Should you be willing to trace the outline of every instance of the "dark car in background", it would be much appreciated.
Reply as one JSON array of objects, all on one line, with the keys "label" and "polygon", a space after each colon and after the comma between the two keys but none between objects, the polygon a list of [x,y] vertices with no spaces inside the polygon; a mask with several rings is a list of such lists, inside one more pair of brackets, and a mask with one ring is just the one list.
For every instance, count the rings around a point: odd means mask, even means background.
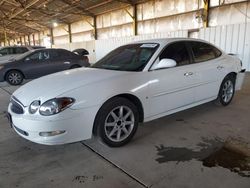
[{"label": "dark car in background", "polygon": [[90,64],[82,59],[81,56],[77,55],[74,53],[67,50],[61,49],[39,49],[35,50],[29,51],[15,58],[0,65],[0,82],[5,81],[12,85],[18,85],[22,83],[23,79],[34,79],[42,76],[61,71],[80,67],[85,66],[89,66]]}]

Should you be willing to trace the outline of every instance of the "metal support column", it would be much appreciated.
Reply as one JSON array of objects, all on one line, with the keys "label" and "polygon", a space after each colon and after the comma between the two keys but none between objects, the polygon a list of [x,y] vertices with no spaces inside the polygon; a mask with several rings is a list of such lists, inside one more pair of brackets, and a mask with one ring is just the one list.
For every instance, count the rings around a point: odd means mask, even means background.
[{"label": "metal support column", "polygon": [[72,43],[72,37],[71,24],[68,24],[68,29],[69,39],[69,43]]},{"label": "metal support column", "polygon": [[94,16],[93,19],[93,23],[94,35],[94,39],[97,40],[98,39],[97,32],[97,25],[96,16]]},{"label": "metal support column", "polygon": [[33,43],[34,47],[36,45],[35,40],[35,36],[36,35],[32,34]]},{"label": "metal support column", "polygon": [[31,43],[30,38],[30,34],[28,34],[28,44],[30,47]]},{"label": "metal support column", "polygon": [[[50,32],[51,44],[52,45],[54,45],[54,41],[53,28],[50,28]],[[53,46],[51,46],[51,47],[52,47]]]},{"label": "metal support column", "polygon": [[204,5],[203,20],[203,26],[204,28],[208,27],[209,21],[209,12],[210,0],[202,0],[204,1]]},{"label": "metal support column", "polygon": [[126,8],[125,10],[130,17],[132,18],[133,22],[133,31],[134,35],[138,35],[138,26],[137,11],[137,6],[135,3],[133,6],[133,14],[131,14]]}]

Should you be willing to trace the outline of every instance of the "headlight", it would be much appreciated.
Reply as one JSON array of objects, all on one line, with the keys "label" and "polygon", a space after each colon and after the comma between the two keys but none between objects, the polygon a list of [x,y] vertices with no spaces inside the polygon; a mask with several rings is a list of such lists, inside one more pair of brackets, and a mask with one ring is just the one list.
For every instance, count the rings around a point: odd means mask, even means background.
[{"label": "headlight", "polygon": [[4,68],[4,66],[0,66],[0,70]]},{"label": "headlight", "polygon": [[36,113],[40,106],[40,102],[41,101],[38,100],[34,101],[30,104],[29,109],[29,113],[32,114]]},{"label": "headlight", "polygon": [[69,107],[73,104],[75,100],[72,98],[62,97],[64,98],[55,98],[47,101],[43,103],[40,107],[39,111],[41,115],[48,116],[56,114],[64,110]]}]

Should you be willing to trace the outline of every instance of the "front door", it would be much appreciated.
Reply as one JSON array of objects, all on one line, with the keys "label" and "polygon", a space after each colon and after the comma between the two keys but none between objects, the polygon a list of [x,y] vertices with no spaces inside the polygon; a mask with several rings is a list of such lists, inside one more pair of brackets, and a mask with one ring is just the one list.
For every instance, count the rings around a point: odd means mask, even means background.
[{"label": "front door", "polygon": [[193,70],[194,65],[190,64],[190,57],[185,42],[176,42],[167,46],[164,51],[160,54],[159,58],[156,63],[157,63],[162,59],[166,58],[175,60],[177,62],[177,66],[175,67],[157,70],[154,70],[149,72],[151,80],[149,87],[150,95],[151,116],[159,116],[168,112],[193,103],[194,101],[194,88],[197,83],[196,74]]},{"label": "front door", "polygon": [[40,77],[48,74],[51,73],[50,69],[50,62],[49,51],[47,50],[40,50],[42,51],[37,51],[33,53],[29,56],[25,58],[23,63],[24,63],[25,70],[24,72],[26,76],[28,79],[32,79]]}]

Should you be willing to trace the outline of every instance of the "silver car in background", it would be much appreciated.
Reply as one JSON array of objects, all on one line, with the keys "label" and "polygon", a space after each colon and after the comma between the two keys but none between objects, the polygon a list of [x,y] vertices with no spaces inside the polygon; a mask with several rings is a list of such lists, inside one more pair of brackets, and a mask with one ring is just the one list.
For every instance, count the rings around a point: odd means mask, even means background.
[{"label": "silver car in background", "polygon": [[28,51],[36,49],[44,48],[46,47],[38,46],[7,46],[9,47],[4,47],[0,48],[0,64],[7,61],[11,59],[13,59],[21,54],[22,54]]}]

